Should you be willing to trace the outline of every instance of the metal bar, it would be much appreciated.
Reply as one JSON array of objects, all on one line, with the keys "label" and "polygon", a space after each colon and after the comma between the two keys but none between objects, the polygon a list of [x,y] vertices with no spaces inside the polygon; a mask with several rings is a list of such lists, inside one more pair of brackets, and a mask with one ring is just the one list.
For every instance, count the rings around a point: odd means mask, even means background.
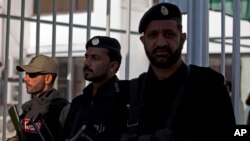
[{"label": "metal bar", "polygon": [[5,51],[5,67],[3,73],[4,73],[3,78],[4,83],[3,92],[3,121],[2,140],[5,141],[6,139],[7,120],[7,92],[8,84],[9,68],[9,59],[8,61],[9,55],[9,43],[10,27],[10,20],[11,4],[11,0],[8,0],[7,3],[7,11],[6,28],[6,36]]},{"label": "metal bar", "polygon": [[40,38],[40,0],[36,0],[36,55],[40,54],[39,53]]},{"label": "metal bar", "polygon": [[221,67],[220,69],[221,75],[222,73],[225,77],[225,0],[221,0],[221,57],[220,55],[221,59]]},{"label": "metal bar", "polygon": [[69,10],[69,36],[68,41],[69,39],[68,52],[68,65],[67,72],[68,70],[67,79],[67,98],[71,101],[72,97],[71,99],[72,89],[72,75],[73,69],[72,52],[72,46],[73,24],[73,15],[75,3],[75,0],[71,0],[70,2],[69,0],[69,7],[70,5]]},{"label": "metal bar", "polygon": [[233,51],[232,58],[233,56],[232,65],[232,101],[234,109],[236,121],[237,124],[241,123],[240,122],[240,112],[239,108],[240,94],[240,70],[241,66],[240,57],[240,10],[240,1],[238,0],[234,0],[233,3],[233,42]]},{"label": "metal bar", "polygon": [[[243,47],[250,48],[250,45],[242,44],[239,46]],[[225,42],[225,45],[232,45],[230,46],[234,45],[230,42]],[[214,41],[216,40],[210,42],[221,44],[221,41]]]},{"label": "metal bar", "polygon": [[[56,11],[57,13],[57,0],[52,0],[52,21],[53,19],[52,23],[53,21],[52,28],[52,58],[55,58],[56,54],[56,25],[57,27],[56,23],[57,19],[56,13],[57,15]],[[54,83],[55,88],[58,88],[58,83]],[[57,76],[55,82],[58,82],[58,78]]]},{"label": "metal bar", "polygon": [[[127,32],[124,30],[116,29],[112,29],[111,27],[110,31],[112,32],[121,33],[125,34]],[[90,29],[97,30],[106,31],[106,28],[92,26],[90,27],[89,28]],[[73,24],[72,26],[75,28],[87,28],[89,27],[87,26],[86,26],[78,24]],[[52,21],[44,20],[40,19],[40,23],[45,24],[53,24],[53,22]],[[24,17],[24,21],[36,22],[36,19],[32,18]],[[56,22],[56,25],[65,26],[67,26],[68,28],[69,24],[68,23],[60,22]],[[20,20],[18,19],[21,19],[17,16],[10,16],[10,19]],[[139,35],[138,31],[131,31],[130,34],[137,35]],[[6,18],[6,15],[0,14],[1,19],[2,18]]]},{"label": "metal bar", "polygon": [[127,41],[126,42],[127,46],[126,44],[127,48],[126,58],[125,65],[125,79],[129,80],[130,78],[129,79],[130,75],[129,77],[130,69],[130,38],[131,22],[131,0],[127,0],[127,12],[126,16],[127,14],[126,20],[127,18],[126,36]]},{"label": "metal bar", "polygon": [[56,15],[57,5],[57,0],[53,0],[52,2],[53,8],[52,7],[53,13],[52,17],[53,15],[53,20],[52,33],[52,57],[55,58],[56,50],[56,19],[57,21],[56,17],[57,19]]},{"label": "metal bar", "polygon": [[201,21],[201,32],[203,28],[204,31],[203,32],[203,41],[200,45],[199,47],[202,48],[202,52],[203,56],[200,58],[204,58],[203,59],[202,65],[205,66],[209,66],[209,41],[208,43],[209,39],[209,1],[208,1],[204,0],[206,1],[201,1],[202,3],[202,7],[203,5],[202,9],[199,10],[202,11],[203,11],[201,17],[205,18]]},{"label": "metal bar", "polygon": [[109,0],[107,0],[107,8],[106,21],[106,35],[109,36],[110,36],[110,23],[111,9],[110,11],[111,7],[110,9],[111,5],[111,1]]},{"label": "metal bar", "polygon": [[188,4],[188,25],[187,46],[187,60],[188,64],[194,64],[200,66],[208,66],[209,62],[208,60],[209,56],[208,47],[208,1],[198,1],[190,0]]},{"label": "metal bar", "polygon": [[88,4],[87,17],[87,28],[86,39],[87,37],[86,41],[88,41],[90,39],[90,35],[91,23],[91,12],[93,5],[92,7],[93,3],[92,0],[88,0]]},{"label": "metal bar", "polygon": [[[197,24],[197,28],[198,27],[196,31],[197,35],[196,43],[196,47],[197,53],[195,56],[199,57],[197,58],[195,58],[194,62],[195,61],[197,65],[204,66],[208,66],[209,62],[208,64],[208,1],[198,1],[196,7],[198,11],[197,12],[197,17],[199,20]],[[200,36],[200,40],[198,40],[197,39],[199,39]]]},{"label": "metal bar", "polygon": [[194,15],[193,8],[193,0],[189,0],[191,1],[188,1],[187,18],[187,53],[186,57],[187,55],[186,60],[187,64],[191,64],[192,63],[193,47],[193,39],[192,35],[193,29],[192,25],[193,21],[193,13]]},{"label": "metal bar", "polygon": [[39,48],[40,44],[40,0],[36,0],[36,12],[37,16],[36,25],[36,55],[40,54],[39,53],[40,46]]},{"label": "metal bar", "polygon": [[[25,0],[22,0],[21,7],[21,16],[20,31],[20,43],[19,58],[19,64],[23,64],[23,60],[24,56],[23,58],[24,42],[24,23],[25,7]],[[23,80],[23,74],[21,71],[19,74],[19,83],[18,92],[19,90],[18,94],[19,93],[17,109],[20,113],[21,110],[22,101],[23,93],[23,86],[22,88]]]},{"label": "metal bar", "polygon": [[[221,37],[210,37],[210,41],[212,42],[216,40],[221,40]],[[250,39],[250,36],[241,36],[240,39]],[[228,37],[225,37],[225,39],[232,39],[234,38],[230,36],[226,36]]]}]

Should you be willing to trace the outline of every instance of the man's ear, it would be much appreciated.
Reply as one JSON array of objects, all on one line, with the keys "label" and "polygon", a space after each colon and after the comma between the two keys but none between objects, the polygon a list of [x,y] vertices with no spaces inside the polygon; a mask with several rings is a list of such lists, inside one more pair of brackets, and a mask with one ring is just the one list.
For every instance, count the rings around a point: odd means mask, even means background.
[{"label": "man's ear", "polygon": [[186,33],[182,33],[181,36],[181,43],[183,46],[186,40]]},{"label": "man's ear", "polygon": [[52,74],[46,74],[45,78],[45,82],[46,84],[50,84],[51,83],[53,78]]},{"label": "man's ear", "polygon": [[144,44],[144,36],[142,36],[144,35],[140,36],[140,39],[143,44]]},{"label": "man's ear", "polygon": [[115,72],[117,69],[119,65],[118,61],[112,61],[110,64],[110,71]]}]

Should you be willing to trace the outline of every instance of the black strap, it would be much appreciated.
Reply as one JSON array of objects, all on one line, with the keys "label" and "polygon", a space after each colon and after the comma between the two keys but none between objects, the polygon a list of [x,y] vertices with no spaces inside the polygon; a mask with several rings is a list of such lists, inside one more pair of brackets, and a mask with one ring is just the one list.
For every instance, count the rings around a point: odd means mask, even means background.
[{"label": "black strap", "polygon": [[186,84],[186,82],[190,74],[190,68],[191,67],[187,66],[187,72],[186,77],[183,83],[181,84],[183,85],[180,85],[177,91],[175,100],[172,106],[169,117],[166,123],[166,126],[165,127],[169,129],[172,129],[172,126],[174,122],[173,122],[176,115],[177,110],[180,103],[181,99],[183,95],[183,92],[185,88]]},{"label": "black strap", "polygon": [[129,112],[129,118],[127,123],[127,127],[135,126],[139,123],[138,122],[137,118],[133,118],[136,117],[138,117],[138,107],[137,109],[138,101],[137,103],[138,97],[138,79],[132,79],[131,82],[130,91],[129,106],[128,104]]},{"label": "black strap", "polygon": [[138,107],[138,101],[137,103],[138,97],[138,79],[133,79],[131,80],[130,89],[130,94],[128,107],[129,113],[129,115],[127,123],[128,133],[132,135],[136,135],[138,123],[139,112]]},{"label": "black strap", "polygon": [[[141,105],[142,103],[143,95],[145,87],[146,79],[146,73],[144,73],[138,78],[142,78],[141,80],[136,78],[131,80],[130,85],[130,89],[129,106],[129,117],[127,122],[128,132],[128,133],[136,135],[135,134],[137,133],[138,121],[139,116],[140,112]],[[139,92],[139,80],[140,80],[142,84]]]},{"label": "black strap", "polygon": [[186,85],[181,85],[177,91],[177,94],[174,102],[171,109],[168,120],[167,119],[166,125],[165,127],[169,129],[171,129],[173,124],[174,118],[175,117],[178,106],[181,100],[181,96],[182,97],[185,86]]}]

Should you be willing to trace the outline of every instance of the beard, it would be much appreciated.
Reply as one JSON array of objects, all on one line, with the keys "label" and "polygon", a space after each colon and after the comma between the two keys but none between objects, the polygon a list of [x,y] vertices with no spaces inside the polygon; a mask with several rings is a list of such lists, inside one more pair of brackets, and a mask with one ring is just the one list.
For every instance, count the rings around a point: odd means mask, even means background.
[{"label": "beard", "polygon": [[[170,68],[172,66],[180,59],[182,50],[182,46],[179,46],[177,50],[173,52],[172,50],[165,46],[161,47],[157,47],[153,50],[151,51],[153,52],[149,52],[146,48],[145,51],[147,56],[151,64],[152,65],[158,68],[164,68],[162,69]],[[168,55],[157,55],[158,52],[162,52],[161,51],[168,53]]]}]

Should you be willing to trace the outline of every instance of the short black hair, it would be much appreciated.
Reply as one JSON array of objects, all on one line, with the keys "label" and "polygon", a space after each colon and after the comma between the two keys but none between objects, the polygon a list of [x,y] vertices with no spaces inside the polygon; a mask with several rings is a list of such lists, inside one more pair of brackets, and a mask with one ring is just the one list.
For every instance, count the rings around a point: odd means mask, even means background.
[{"label": "short black hair", "polygon": [[110,59],[110,61],[116,61],[120,64],[119,65],[117,68],[116,72],[119,70],[122,58],[121,54],[116,51],[112,50],[108,50],[108,55]]}]

